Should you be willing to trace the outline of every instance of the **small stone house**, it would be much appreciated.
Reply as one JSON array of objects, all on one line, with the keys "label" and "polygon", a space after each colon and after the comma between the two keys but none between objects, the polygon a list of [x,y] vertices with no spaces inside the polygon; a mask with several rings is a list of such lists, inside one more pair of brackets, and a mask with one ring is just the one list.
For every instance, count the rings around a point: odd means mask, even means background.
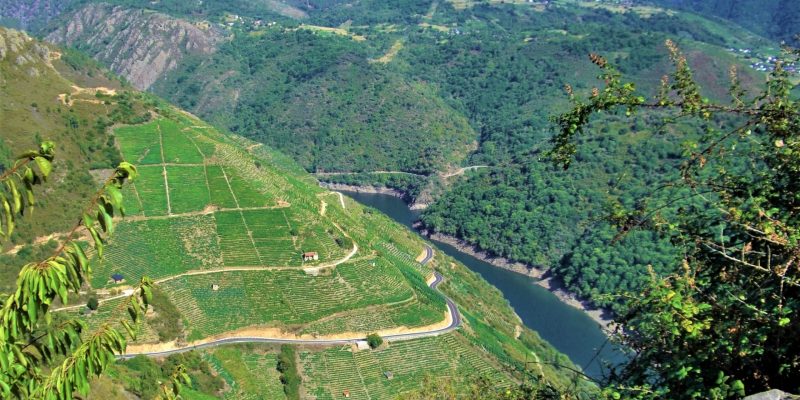
[{"label": "small stone house", "polygon": [[395,377],[394,376],[393,372],[389,371],[385,371],[384,374],[386,378],[386,379],[391,380]]},{"label": "small stone house", "polygon": [[217,284],[212,284],[211,289],[214,291],[218,291],[220,288],[221,287]]},{"label": "small stone house", "polygon": [[357,350],[367,350],[369,349],[369,345],[367,341],[363,340],[357,340],[356,343]]},{"label": "small stone house", "polygon": [[343,396],[346,398],[350,398],[350,391],[346,389],[343,392]]},{"label": "small stone house", "polygon": [[319,256],[317,252],[304,252],[302,255],[303,261],[315,261],[319,260]]}]

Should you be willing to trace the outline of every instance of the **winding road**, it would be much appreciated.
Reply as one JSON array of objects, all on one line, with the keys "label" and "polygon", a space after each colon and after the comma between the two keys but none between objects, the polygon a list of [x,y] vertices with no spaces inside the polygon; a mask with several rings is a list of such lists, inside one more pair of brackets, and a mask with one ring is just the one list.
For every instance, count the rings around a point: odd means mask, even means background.
[{"label": "winding road", "polygon": [[[362,337],[341,339],[289,339],[262,337],[229,337],[200,344],[162,351],[135,353],[127,353],[116,357],[124,360],[141,355],[155,357],[159,357],[228,344],[243,343],[301,344],[312,345],[338,345],[353,344],[366,338]],[[440,335],[457,329],[463,323],[457,307],[453,301],[442,293],[446,301],[449,313],[452,317],[451,323],[447,327],[418,332],[388,335],[382,337],[389,342],[415,339]],[[426,256],[420,263],[424,265],[430,262],[434,255],[434,251],[429,245],[425,244]],[[429,285],[432,289],[436,289],[443,280],[443,276],[434,270],[434,279]]]}]

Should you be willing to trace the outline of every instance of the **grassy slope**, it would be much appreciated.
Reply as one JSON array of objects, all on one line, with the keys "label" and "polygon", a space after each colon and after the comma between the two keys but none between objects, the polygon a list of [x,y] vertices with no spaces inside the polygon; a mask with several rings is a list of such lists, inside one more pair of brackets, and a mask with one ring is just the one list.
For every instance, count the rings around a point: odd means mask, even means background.
[{"label": "grassy slope", "polygon": [[[0,96],[3,100],[0,106],[0,164],[6,167],[10,166],[15,155],[35,147],[41,140],[53,140],[56,144],[55,173],[52,177],[37,213],[37,218],[27,219],[18,228],[12,239],[15,244],[29,244],[39,237],[66,230],[73,222],[63,216],[78,216],[83,205],[81,201],[96,190],[97,184],[89,170],[108,168],[119,159],[119,154],[113,145],[113,137],[105,129],[116,120],[127,120],[144,113],[144,102],[123,104],[122,99],[107,99],[109,104],[102,104],[92,91],[70,96],[74,101],[71,107],[59,100],[58,95],[74,92],[71,86],[121,88],[119,81],[108,77],[94,62],[73,53],[58,51],[0,27],[0,38],[5,38],[6,57],[0,57]],[[3,268],[0,277],[2,289],[8,289],[17,270],[13,268]],[[31,247],[22,249],[22,255],[29,255],[37,250]],[[21,44],[17,52],[10,49],[12,41]],[[2,260],[4,265],[14,265],[11,260]],[[4,251],[11,245],[4,242]]]}]

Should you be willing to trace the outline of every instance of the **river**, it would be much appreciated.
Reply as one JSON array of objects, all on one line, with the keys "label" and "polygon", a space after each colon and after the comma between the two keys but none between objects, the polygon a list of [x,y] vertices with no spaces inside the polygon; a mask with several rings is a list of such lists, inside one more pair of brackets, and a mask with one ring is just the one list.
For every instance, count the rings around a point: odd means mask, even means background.
[{"label": "river", "polygon": [[[470,255],[464,253],[445,243],[434,241],[439,249],[463,263],[501,291],[526,326],[538,332],[540,336],[566,355],[588,375],[597,378],[601,377],[603,361],[616,362],[623,360],[622,354],[612,348],[599,325],[582,311],[560,301],[555,295],[535,283],[533,278],[493,266]],[[411,228],[420,212],[411,211],[403,200],[390,195],[341,191],[360,203],[378,209],[398,222]]]}]

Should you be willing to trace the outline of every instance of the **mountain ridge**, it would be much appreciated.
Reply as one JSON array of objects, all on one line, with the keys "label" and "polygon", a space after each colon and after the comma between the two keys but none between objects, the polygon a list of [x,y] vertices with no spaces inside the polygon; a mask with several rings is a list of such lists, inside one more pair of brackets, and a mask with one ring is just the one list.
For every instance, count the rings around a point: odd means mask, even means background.
[{"label": "mountain ridge", "polygon": [[57,28],[45,36],[46,40],[68,46],[77,45],[118,74],[124,76],[136,88],[142,90],[149,88],[153,83],[178,66],[184,58],[194,55],[207,56],[213,53],[221,43],[227,40],[227,34],[214,25],[202,21],[192,22],[174,18],[164,14],[103,4],[90,4],[59,20]]}]

